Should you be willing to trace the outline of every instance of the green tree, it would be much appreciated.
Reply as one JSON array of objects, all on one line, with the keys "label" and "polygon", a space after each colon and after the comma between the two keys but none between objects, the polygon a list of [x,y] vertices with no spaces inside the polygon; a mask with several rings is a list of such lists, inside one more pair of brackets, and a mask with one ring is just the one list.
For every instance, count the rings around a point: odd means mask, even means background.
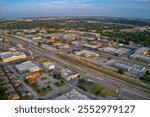
[{"label": "green tree", "polygon": [[41,31],[37,30],[36,33],[39,33]]},{"label": "green tree", "polygon": [[140,78],[141,80],[150,82],[150,71],[146,71],[144,75],[141,77]]},{"label": "green tree", "polygon": [[8,96],[9,95],[5,94],[5,90],[0,84],[0,100],[8,100]]},{"label": "green tree", "polygon": [[118,69],[118,73],[120,74],[124,74],[124,70],[122,69]]},{"label": "green tree", "polygon": [[2,40],[3,45],[6,41],[6,39],[4,37]]},{"label": "green tree", "polygon": [[82,79],[78,79],[78,83],[81,84],[85,83],[85,79],[81,78]]},{"label": "green tree", "polygon": [[53,75],[54,78],[57,79],[62,79],[61,73],[54,72]]}]

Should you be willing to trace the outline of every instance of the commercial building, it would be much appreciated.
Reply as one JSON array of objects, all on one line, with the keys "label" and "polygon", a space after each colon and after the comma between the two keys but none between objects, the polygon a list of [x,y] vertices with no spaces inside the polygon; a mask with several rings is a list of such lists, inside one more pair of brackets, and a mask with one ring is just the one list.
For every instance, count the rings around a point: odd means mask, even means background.
[{"label": "commercial building", "polygon": [[42,37],[35,36],[35,37],[30,38],[33,40],[42,40]]},{"label": "commercial building", "polygon": [[49,62],[45,62],[44,64],[43,62],[43,67],[44,67],[49,70],[51,70],[55,69],[55,65],[54,64]]},{"label": "commercial building", "polygon": [[135,53],[130,56],[131,59],[134,59],[147,62],[150,62],[150,48],[143,47],[139,48],[136,52],[135,50]]},{"label": "commercial building", "polygon": [[71,42],[72,44],[77,46],[81,43],[78,41],[75,41]]},{"label": "commercial building", "polygon": [[30,78],[34,79],[40,76],[41,73],[38,71],[31,73],[27,75],[26,74],[26,79],[30,79]]},{"label": "commercial building", "polygon": [[47,37],[45,41],[45,43],[49,44],[53,44],[56,43],[56,39],[52,37]]},{"label": "commercial building", "polygon": [[92,56],[94,57],[98,57],[101,56],[97,53],[86,50],[81,50],[83,51],[76,51],[75,54],[81,56],[83,55],[84,57],[88,58]]},{"label": "commercial building", "polygon": [[57,100],[90,100],[87,96],[81,93],[74,89],[73,90],[67,93],[56,98],[54,99]]},{"label": "commercial building", "polygon": [[3,62],[6,63],[4,62],[9,62],[21,59],[25,59],[26,58],[26,54],[25,54],[22,52],[3,52],[5,53],[1,53],[0,56]]},{"label": "commercial building", "polygon": [[118,69],[122,69],[128,72],[132,69],[132,67],[128,65],[121,63],[116,63],[115,62],[114,67]]},{"label": "commercial building", "polygon": [[19,44],[17,44],[17,46],[20,50],[24,50],[25,49],[23,45]]},{"label": "commercial building", "polygon": [[13,47],[12,47],[8,49],[12,52],[16,52],[17,50]]},{"label": "commercial building", "polygon": [[102,51],[116,56],[121,56],[129,52],[129,49],[121,48],[117,48],[107,47],[103,47],[105,48],[101,48],[100,51]]},{"label": "commercial building", "polygon": [[68,69],[63,69],[61,73],[62,77],[63,78],[67,81],[71,81],[69,80],[76,78],[80,75],[78,72]]},{"label": "commercial building", "polygon": [[97,49],[97,48],[101,47],[101,44],[97,42],[92,42],[88,44],[83,44],[83,46],[89,48],[93,49]]},{"label": "commercial building", "polygon": [[104,40],[99,40],[99,41],[103,47],[116,47],[117,46],[117,42],[111,41],[104,39],[106,40],[102,39]]},{"label": "commercial building", "polygon": [[145,69],[145,67],[141,65],[133,64],[135,65],[128,65],[128,63],[116,63],[115,62],[114,67],[118,69],[122,69],[126,71],[126,72],[130,72],[136,74],[142,73]]},{"label": "commercial building", "polygon": [[25,78],[29,85],[32,85],[36,83],[36,78],[40,76],[41,73],[39,71],[35,71],[37,72],[34,72],[25,76]]},{"label": "commercial building", "polygon": [[145,70],[145,67],[140,65],[135,65],[137,64],[133,65],[131,73],[132,71],[132,73],[137,75],[141,73]]},{"label": "commercial building", "polygon": [[15,65],[15,67],[17,70],[18,71],[21,73],[26,72],[30,72],[30,73],[38,71],[40,71],[40,67],[39,67],[30,61],[27,61],[23,63],[18,65]]},{"label": "commercial building", "polygon": [[29,50],[26,49],[26,50],[21,51],[25,53],[25,54],[29,56],[29,55],[33,55],[33,52]]},{"label": "commercial building", "polygon": [[70,47],[69,44],[59,43],[55,43],[53,46],[59,49],[68,49]]}]

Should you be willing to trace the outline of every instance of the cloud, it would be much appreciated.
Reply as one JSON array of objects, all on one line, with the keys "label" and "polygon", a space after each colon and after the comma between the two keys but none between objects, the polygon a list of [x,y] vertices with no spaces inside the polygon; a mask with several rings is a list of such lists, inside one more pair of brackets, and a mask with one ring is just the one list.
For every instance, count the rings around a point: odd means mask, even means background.
[{"label": "cloud", "polygon": [[145,14],[145,17],[150,17],[148,14],[148,11],[150,11],[150,0],[0,0],[0,14],[10,16],[8,15],[14,16],[18,16],[27,15],[25,16],[31,15],[35,16],[48,15],[106,15],[115,16],[120,14],[121,16],[126,14],[126,16],[134,16],[134,14],[137,16],[142,14],[142,18]]}]

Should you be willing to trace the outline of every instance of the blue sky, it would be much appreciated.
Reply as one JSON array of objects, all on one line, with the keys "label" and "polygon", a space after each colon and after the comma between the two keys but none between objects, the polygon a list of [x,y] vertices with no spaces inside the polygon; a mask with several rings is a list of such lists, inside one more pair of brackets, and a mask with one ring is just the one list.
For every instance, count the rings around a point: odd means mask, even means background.
[{"label": "blue sky", "polygon": [[150,18],[150,0],[0,0],[0,17],[3,18],[7,17],[8,18],[17,17],[21,17],[48,16],[103,16],[126,17],[145,18]]}]

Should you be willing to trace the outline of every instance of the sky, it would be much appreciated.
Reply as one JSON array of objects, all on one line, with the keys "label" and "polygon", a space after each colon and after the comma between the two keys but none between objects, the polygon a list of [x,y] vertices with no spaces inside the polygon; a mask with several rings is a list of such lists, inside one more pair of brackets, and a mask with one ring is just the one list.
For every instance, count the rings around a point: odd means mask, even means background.
[{"label": "sky", "polygon": [[146,18],[150,19],[150,0],[0,0],[0,18],[6,18],[25,17],[36,17],[55,16],[103,16],[118,17],[122,17],[141,18]]}]

